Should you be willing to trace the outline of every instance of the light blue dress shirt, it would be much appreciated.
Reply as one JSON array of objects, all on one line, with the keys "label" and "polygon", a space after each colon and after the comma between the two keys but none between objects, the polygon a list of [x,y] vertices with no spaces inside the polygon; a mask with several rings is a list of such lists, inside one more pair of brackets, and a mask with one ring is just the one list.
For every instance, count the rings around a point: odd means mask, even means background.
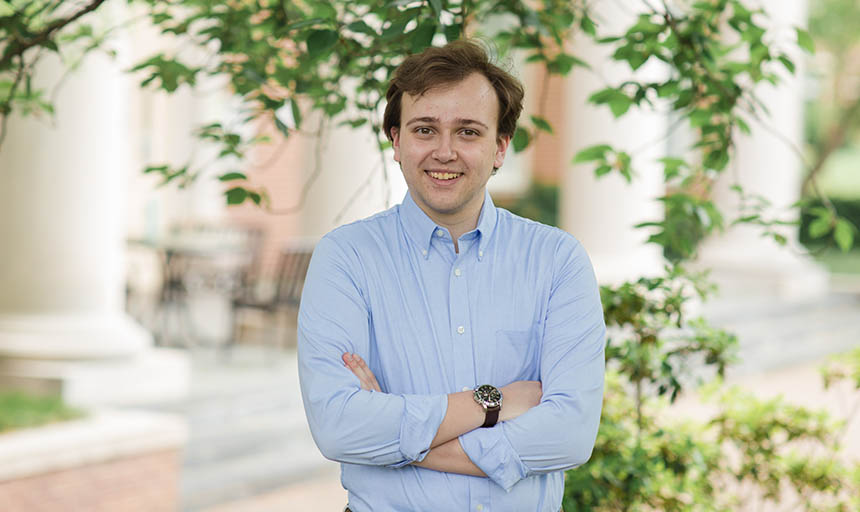
[{"label": "light blue dress shirt", "polygon": [[[594,272],[582,245],[566,232],[513,215],[494,206],[487,193],[476,229],[459,237],[457,254],[448,231],[438,226],[407,195],[402,204],[374,216],[337,228],[322,239],[315,250],[307,276],[299,314],[298,345],[299,372],[305,410],[314,439],[325,457],[342,463],[341,480],[353,512],[462,511],[489,512],[559,511],[566,470],[585,463],[591,454],[598,427],[603,393],[605,326]],[[487,383],[500,387],[517,380],[540,380],[543,392],[541,404],[516,418],[467,433],[458,439],[467,455],[489,478],[438,472],[408,464],[423,459],[446,413],[447,395]],[[361,390],[359,381],[340,359],[344,352],[355,352],[366,360],[383,392]]]}]

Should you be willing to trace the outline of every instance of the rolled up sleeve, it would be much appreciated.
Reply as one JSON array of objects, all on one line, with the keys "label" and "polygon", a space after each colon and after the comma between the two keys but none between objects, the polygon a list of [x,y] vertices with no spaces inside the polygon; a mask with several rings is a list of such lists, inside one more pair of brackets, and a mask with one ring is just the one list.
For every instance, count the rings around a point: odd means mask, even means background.
[{"label": "rolled up sleeve", "polygon": [[524,478],[534,475],[570,469],[585,463],[590,457],[597,434],[603,398],[605,327],[597,284],[591,264],[581,244],[569,238],[571,245],[563,244],[557,254],[544,328],[540,358],[540,377],[543,393],[541,403],[513,420],[500,423],[492,428],[477,429],[460,437],[460,443],[469,458],[494,482],[507,491]]},{"label": "rolled up sleeve", "polygon": [[362,295],[360,265],[356,258],[328,236],[320,241],[314,252],[303,291],[298,324],[298,368],[304,407],[313,438],[325,457],[339,462],[399,467],[424,458],[447,410],[447,395],[400,395],[362,390],[358,379],[342,362],[342,354],[353,351],[369,361],[369,310]]}]

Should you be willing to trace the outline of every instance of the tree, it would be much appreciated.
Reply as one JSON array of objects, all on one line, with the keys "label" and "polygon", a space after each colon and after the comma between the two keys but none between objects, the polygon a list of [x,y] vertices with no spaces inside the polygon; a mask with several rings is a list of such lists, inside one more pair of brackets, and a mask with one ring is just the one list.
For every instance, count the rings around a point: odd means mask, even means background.
[{"label": "tree", "polygon": [[[766,13],[739,0],[661,3],[643,0],[641,13],[622,34],[602,34],[585,1],[538,0],[316,1],[237,0],[225,3],[202,0],[140,0],[153,24],[191,48],[204,49],[204,59],[181,53],[153,55],[133,68],[144,77],[141,85],[170,92],[196,84],[202,76],[226,76],[234,93],[242,100],[244,123],[270,122],[284,139],[302,129],[310,111],[324,119],[374,131],[381,154],[389,145],[380,130],[384,84],[405,54],[468,35],[491,39],[502,56],[514,52],[560,76],[590,65],[569,52],[569,40],[575,32],[614,49],[613,58],[636,70],[652,59],[664,62],[672,72],[662,82],[631,80],[596,91],[589,101],[608,107],[617,118],[634,109],[667,105],[678,119],[692,128],[696,141],[686,153],[662,159],[666,189],[663,217],[641,223],[667,259],[664,275],[600,289],[609,331],[607,355],[610,374],[604,417],[593,459],[585,468],[569,472],[565,508],[597,510],[725,510],[732,503],[711,498],[728,478],[750,483],[765,500],[780,501],[779,485],[791,485],[798,496],[816,492],[847,508],[859,486],[844,478],[849,469],[809,455],[789,460],[780,457],[797,440],[813,440],[833,451],[833,425],[817,415],[779,403],[754,403],[755,413],[728,407],[708,426],[681,427],[660,420],[660,400],[673,400],[689,383],[692,361],[718,375],[733,361],[734,336],[710,326],[701,318],[688,319],[685,305],[695,295],[705,298],[712,287],[703,275],[689,272],[684,264],[695,257],[700,240],[728,223],[710,197],[710,188],[731,160],[736,135],[764,115],[753,90],[762,81],[778,83],[777,67],[794,72],[789,44],[813,50],[808,32],[796,27],[793,41],[774,41],[760,23]],[[34,63],[44,51],[60,51],[73,41],[98,41],[81,21],[102,3],[94,0],[82,10],[63,14],[59,1],[1,1],[0,113],[5,121],[11,112],[51,111],[41,92],[29,86]],[[219,148],[220,158],[236,161],[238,167],[218,177],[227,184],[227,204],[250,201],[268,209],[268,197],[238,166],[251,147],[270,140],[218,123],[201,126],[197,136]],[[601,143],[571,156],[576,163],[591,162],[598,177],[615,172],[632,181],[638,155]],[[518,152],[528,146],[538,132],[553,132],[548,122],[535,112],[527,114],[512,142]],[[843,249],[852,245],[855,227],[824,206],[822,236],[833,232]],[[756,224],[781,244],[786,240],[773,228],[786,223],[758,207],[729,222]],[[198,179],[203,170],[160,163],[146,168],[167,183]],[[721,458],[714,441],[733,445],[743,463],[735,468]]]}]

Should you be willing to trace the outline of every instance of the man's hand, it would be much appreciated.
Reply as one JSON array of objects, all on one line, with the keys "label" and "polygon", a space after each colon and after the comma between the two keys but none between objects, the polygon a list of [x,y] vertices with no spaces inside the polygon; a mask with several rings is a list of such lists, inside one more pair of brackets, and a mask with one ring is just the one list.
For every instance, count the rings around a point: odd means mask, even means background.
[{"label": "man's hand", "polygon": [[365,390],[381,392],[381,389],[375,376],[361,357],[356,354],[344,353],[342,358],[346,367],[347,367],[360,379],[361,388]]},{"label": "man's hand", "polygon": [[[500,412],[499,421],[505,421],[513,419],[539,404],[542,396],[542,389],[540,381],[517,381],[499,389],[503,395],[503,402]],[[376,378],[363,359],[357,354],[345,353],[342,357],[344,363],[359,379],[362,389],[382,392]]]}]

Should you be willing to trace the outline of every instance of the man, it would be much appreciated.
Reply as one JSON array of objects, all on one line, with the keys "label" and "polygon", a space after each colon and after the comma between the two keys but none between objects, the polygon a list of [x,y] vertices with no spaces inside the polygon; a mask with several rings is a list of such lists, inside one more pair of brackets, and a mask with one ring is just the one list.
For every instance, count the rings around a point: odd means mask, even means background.
[{"label": "man", "polygon": [[482,46],[464,40],[408,57],[395,73],[388,91],[384,124],[409,190],[402,204],[374,216],[333,230],[317,246],[308,272],[299,315],[299,370],[304,404],[313,436],[324,456],[342,463],[342,483],[348,491],[351,512],[422,511],[559,511],[562,499],[564,470],[586,463],[594,444],[602,403],[605,329],[594,272],[582,246],[568,233],[515,216],[494,206],[486,190],[488,179],[501,167],[522,108],[523,89],[516,79],[490,62]]}]

